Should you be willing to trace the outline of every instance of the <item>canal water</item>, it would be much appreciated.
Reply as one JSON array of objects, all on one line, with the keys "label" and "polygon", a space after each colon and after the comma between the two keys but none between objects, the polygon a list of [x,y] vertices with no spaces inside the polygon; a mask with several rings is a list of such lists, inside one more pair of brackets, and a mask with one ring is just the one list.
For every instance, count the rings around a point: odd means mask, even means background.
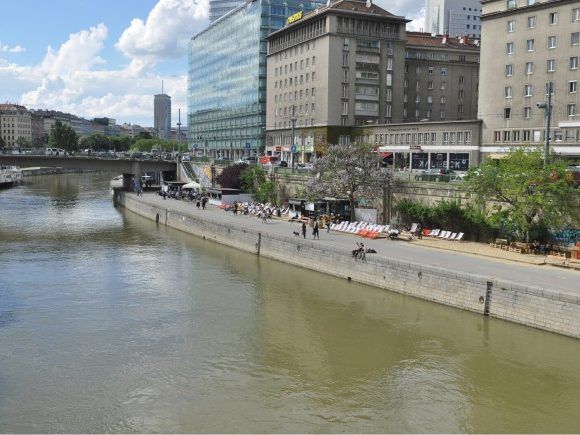
[{"label": "canal water", "polygon": [[456,310],[260,258],[177,232],[113,207],[108,192],[107,175],[62,175],[27,179],[22,186],[0,192],[0,432],[467,432],[580,432],[580,341]]}]

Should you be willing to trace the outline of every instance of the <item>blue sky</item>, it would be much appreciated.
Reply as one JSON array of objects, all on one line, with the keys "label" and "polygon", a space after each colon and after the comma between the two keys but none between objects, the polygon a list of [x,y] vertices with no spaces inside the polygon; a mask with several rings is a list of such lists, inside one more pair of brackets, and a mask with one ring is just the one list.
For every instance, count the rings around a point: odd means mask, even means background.
[{"label": "blue sky", "polygon": [[[177,123],[177,110],[181,109],[183,123],[187,109],[186,99],[187,83],[187,45],[189,38],[208,25],[208,0],[16,0],[0,2],[0,101],[22,104],[30,108],[55,109],[89,118],[105,116],[115,118],[120,123],[126,122],[149,126],[153,125],[153,95],[160,92],[161,80],[165,82],[165,92],[172,96],[172,122]],[[378,4],[390,11],[414,19],[422,15],[423,0],[377,0]]]}]

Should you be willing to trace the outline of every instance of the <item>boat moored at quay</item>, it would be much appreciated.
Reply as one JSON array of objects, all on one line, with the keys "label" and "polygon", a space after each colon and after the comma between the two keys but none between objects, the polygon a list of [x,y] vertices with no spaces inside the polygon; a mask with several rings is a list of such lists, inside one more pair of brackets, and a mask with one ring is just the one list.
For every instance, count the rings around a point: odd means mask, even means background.
[{"label": "boat moored at quay", "polygon": [[15,185],[20,183],[22,179],[22,171],[18,167],[14,166],[10,166],[2,165],[0,168],[0,188],[11,187]]}]

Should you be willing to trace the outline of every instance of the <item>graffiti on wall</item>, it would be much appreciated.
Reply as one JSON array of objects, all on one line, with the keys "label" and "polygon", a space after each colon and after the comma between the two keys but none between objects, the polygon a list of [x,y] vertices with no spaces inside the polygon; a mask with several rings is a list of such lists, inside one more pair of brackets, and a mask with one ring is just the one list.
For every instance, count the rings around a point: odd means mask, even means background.
[{"label": "graffiti on wall", "polygon": [[558,245],[572,246],[576,245],[576,243],[580,242],[580,229],[569,228],[554,232],[550,232],[550,237],[553,243],[560,244]]}]

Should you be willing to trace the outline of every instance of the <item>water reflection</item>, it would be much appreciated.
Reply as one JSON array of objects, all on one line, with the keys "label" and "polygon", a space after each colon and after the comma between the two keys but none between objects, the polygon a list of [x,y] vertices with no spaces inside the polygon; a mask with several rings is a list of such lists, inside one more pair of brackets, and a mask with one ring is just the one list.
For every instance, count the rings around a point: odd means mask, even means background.
[{"label": "water reflection", "polygon": [[74,176],[61,184],[77,185],[78,199],[70,213],[53,213],[47,183],[29,184],[0,194],[0,432],[565,432],[578,432],[576,412],[580,402],[580,353],[578,341],[410,298],[300,269],[190,237],[113,207],[106,192],[107,178]]}]

